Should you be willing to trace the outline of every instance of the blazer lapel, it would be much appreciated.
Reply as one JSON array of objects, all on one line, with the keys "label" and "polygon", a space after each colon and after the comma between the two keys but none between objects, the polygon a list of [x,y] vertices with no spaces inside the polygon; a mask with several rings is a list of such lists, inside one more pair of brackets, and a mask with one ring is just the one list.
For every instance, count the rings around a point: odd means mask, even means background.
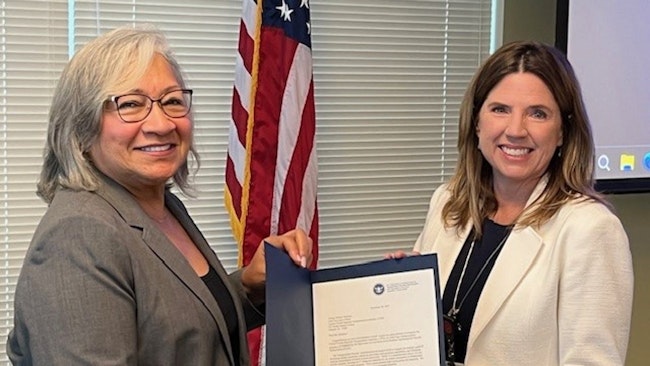
[{"label": "blazer lapel", "polygon": [[[225,319],[214,297],[207,287],[191,268],[185,259],[179,251],[173,248],[173,244],[169,243],[169,245],[159,249],[172,248],[175,253],[171,255],[167,255],[165,249],[159,253],[165,255],[174,263],[169,267],[200,300],[204,304],[215,320],[217,324],[222,338],[226,345],[226,350],[230,359],[234,359],[230,337]],[[210,266],[215,270],[229,292],[232,300],[237,306],[239,299],[237,293],[232,289],[228,280],[228,276],[219,261],[216,255],[209,245],[207,241],[196,226],[179,200],[168,191],[166,194],[166,203],[167,207],[172,213],[183,227],[188,235],[202,253]],[[177,264],[173,257],[180,256],[184,265]],[[239,313],[238,313],[239,327],[246,326]],[[158,230],[154,230],[153,232],[160,234],[168,241],[166,237]]]},{"label": "blazer lapel", "polygon": [[[210,313],[217,324],[222,339],[225,344],[225,350],[231,360],[233,360],[232,347],[226,322],[213,295],[200,277],[194,271],[182,254],[168,239],[161,231],[151,224],[146,224],[143,230],[143,240],[160,259],[179,280],[199,299]],[[184,222],[185,220],[179,217],[177,212],[172,209],[170,210],[184,227],[194,242],[208,259],[209,265],[216,269],[215,266],[206,254],[201,245],[197,243],[196,235],[191,234]],[[224,282],[228,280],[220,276]],[[201,236],[201,241],[205,240]]]},{"label": "blazer lapel", "polygon": [[[142,231],[142,240],[161,261],[204,305],[208,310],[217,324],[230,359],[233,360],[232,347],[225,320],[214,297],[202,280],[194,271],[182,254],[155,225],[137,203],[129,192],[116,182],[106,176],[102,175],[104,184],[97,190],[97,194],[105,199],[131,227],[137,228]],[[177,203],[178,199],[167,191],[165,199],[168,208],[184,228],[190,237],[202,252],[212,267],[216,269],[224,283],[228,279],[223,277],[224,273],[222,267],[216,263],[216,256],[198,230],[185,210]],[[230,290],[235,302],[237,301],[236,295]],[[227,282],[226,287],[231,288]]]},{"label": "blazer lapel", "polygon": [[472,323],[468,343],[468,350],[480,334],[485,328],[496,313],[527,272],[543,245],[541,238],[530,226],[520,230],[516,230],[511,233],[498,257],[481,294]]},{"label": "blazer lapel", "polygon": [[[473,319],[468,342],[468,350],[472,345],[528,271],[543,245],[543,240],[532,227],[527,226],[522,228],[515,228],[506,241],[505,245],[500,253],[481,293]],[[540,180],[532,192],[526,204],[526,209],[530,209],[532,205],[537,205],[538,199],[542,197],[549,178],[545,175]]]},{"label": "blazer lapel", "polygon": [[164,234],[153,225],[146,222],[143,228],[142,239],[153,252],[188,288],[192,292],[206,305],[211,312],[213,312],[212,308],[217,306],[216,302],[203,282],[194,271],[182,254],[175,247]]}]

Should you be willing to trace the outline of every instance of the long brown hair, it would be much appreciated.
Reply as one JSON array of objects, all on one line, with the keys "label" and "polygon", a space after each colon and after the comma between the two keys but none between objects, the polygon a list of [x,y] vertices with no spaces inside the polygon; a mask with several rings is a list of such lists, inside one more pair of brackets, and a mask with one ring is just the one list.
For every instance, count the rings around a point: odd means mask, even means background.
[{"label": "long brown hair", "polygon": [[544,191],[533,205],[528,206],[514,224],[538,226],[549,220],[563,204],[572,199],[594,199],[609,206],[602,196],[594,190],[594,145],[589,121],[582,98],[579,84],[572,67],[563,53],[552,47],[538,42],[518,41],[503,46],[488,58],[476,73],[466,91],[460,110],[458,147],[459,157],[454,175],[451,179],[449,187],[452,196],[443,209],[443,219],[448,227],[456,227],[459,232],[470,222],[477,236],[482,236],[482,221],[497,210],[498,206],[493,190],[492,168],[483,157],[478,148],[478,139],[476,132],[479,111],[491,90],[507,75],[522,72],[534,74],[544,82],[554,97],[561,111],[563,144],[551,160],[547,169],[548,182]]}]

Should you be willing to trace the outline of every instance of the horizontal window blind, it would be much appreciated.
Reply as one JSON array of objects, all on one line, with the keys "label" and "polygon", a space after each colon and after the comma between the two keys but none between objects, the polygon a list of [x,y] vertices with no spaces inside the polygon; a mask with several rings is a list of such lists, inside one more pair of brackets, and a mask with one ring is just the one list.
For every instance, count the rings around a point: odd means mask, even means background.
[{"label": "horizontal window blind", "polygon": [[0,24],[0,175],[0,212],[1,218],[0,259],[0,337],[2,346],[0,350],[0,363],[9,365],[5,353],[4,341],[13,324],[13,296],[16,282],[26,250],[37,223],[47,207],[35,194],[37,180],[40,169],[47,117],[52,90],[62,69],[68,60],[67,43],[67,3],[63,1],[1,1]]},{"label": "horizontal window blind", "polygon": [[[491,0],[436,1],[432,0],[331,0],[310,2],[311,13],[317,130],[316,135],[319,164],[318,195],[319,200],[321,268],[379,259],[387,251],[410,248],[422,227],[430,195],[437,186],[448,178],[455,167],[458,108],[465,88],[475,70],[490,50]],[[238,255],[223,202],[224,171],[241,0],[145,0],[49,0],[8,0],[0,3],[0,66],[0,148],[2,236],[0,244],[1,338],[5,339],[13,324],[13,291],[29,241],[46,206],[35,194],[47,124],[47,116],[54,86],[71,53],[98,35],[123,24],[154,23],[167,34],[194,92],[195,139],[203,163],[196,179],[198,198],[182,198],[200,228],[229,271],[235,269]],[[7,364],[4,347],[0,347],[0,363]]]},{"label": "horizontal window blind", "polygon": [[431,193],[438,185],[449,177],[455,167],[458,109],[465,88],[477,66],[489,50],[490,34],[490,1],[358,1],[334,0],[325,2],[312,2],[313,50],[318,152],[319,156],[319,199],[321,267],[356,263],[381,258],[383,254],[399,248],[410,249],[422,227]]}]

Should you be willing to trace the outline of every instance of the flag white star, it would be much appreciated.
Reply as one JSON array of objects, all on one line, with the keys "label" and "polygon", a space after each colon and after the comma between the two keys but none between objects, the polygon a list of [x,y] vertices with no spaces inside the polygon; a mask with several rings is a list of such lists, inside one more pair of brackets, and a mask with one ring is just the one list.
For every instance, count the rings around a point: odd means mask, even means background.
[{"label": "flag white star", "polygon": [[308,10],[309,8],[309,0],[301,0],[301,2],[300,7],[304,7],[303,6],[307,8]]},{"label": "flag white star", "polygon": [[295,10],[289,9],[289,8],[285,1],[283,0],[281,6],[277,6],[276,9],[281,11],[281,17],[286,21],[291,21],[291,16],[290,18],[291,13]]}]

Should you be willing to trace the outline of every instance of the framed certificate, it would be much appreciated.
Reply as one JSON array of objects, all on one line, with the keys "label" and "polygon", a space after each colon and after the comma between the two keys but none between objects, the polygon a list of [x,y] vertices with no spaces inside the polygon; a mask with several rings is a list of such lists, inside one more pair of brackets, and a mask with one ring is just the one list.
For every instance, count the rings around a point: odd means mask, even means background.
[{"label": "framed certificate", "polygon": [[316,270],[303,269],[293,264],[287,254],[269,244],[265,244],[267,273],[266,294],[266,366],[300,365],[305,366],[389,365],[409,366],[432,365],[444,365],[444,341],[437,258],[435,254],[412,256],[401,259],[383,260],[349,266]]}]

